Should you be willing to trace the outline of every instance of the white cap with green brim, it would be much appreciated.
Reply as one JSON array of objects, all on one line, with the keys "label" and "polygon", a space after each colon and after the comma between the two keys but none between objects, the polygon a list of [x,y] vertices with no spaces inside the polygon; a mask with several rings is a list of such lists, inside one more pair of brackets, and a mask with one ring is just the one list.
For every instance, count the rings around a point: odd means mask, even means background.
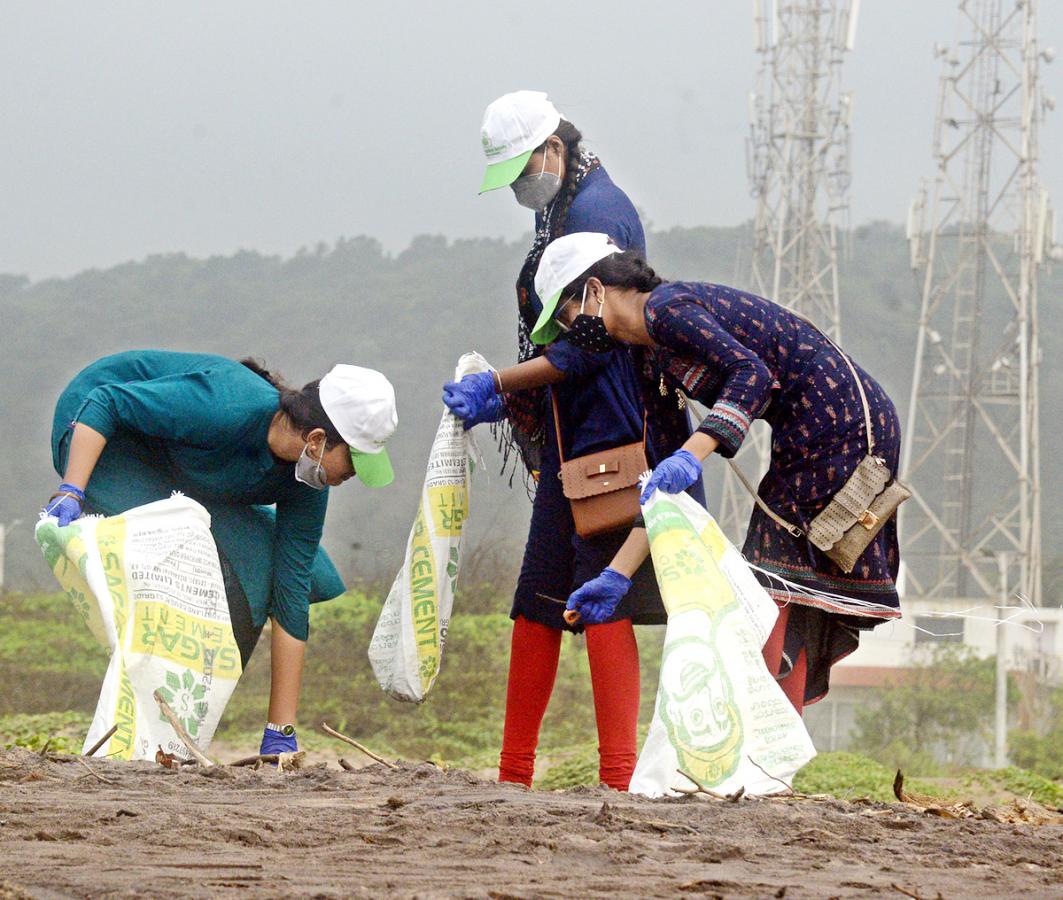
[{"label": "white cap with green brim", "polygon": [[531,339],[534,343],[542,345],[550,343],[558,337],[560,329],[554,318],[563,289],[602,259],[621,250],[606,233],[578,232],[558,238],[547,246],[540,260],[534,281],[535,289],[542,302],[542,311],[531,333]]},{"label": "white cap with green brim", "polygon": [[397,428],[397,415],[394,390],[387,378],[379,371],[352,365],[338,364],[319,381],[319,396],[323,409],[349,448],[353,465],[358,478],[369,487],[384,487],[394,480],[393,468],[384,445]]},{"label": "white cap with green brim", "polygon": [[482,127],[482,146],[488,165],[480,189],[482,193],[509,185],[519,177],[533,152],[556,130],[561,120],[561,115],[543,92],[517,91],[502,96],[490,104],[485,111]]}]

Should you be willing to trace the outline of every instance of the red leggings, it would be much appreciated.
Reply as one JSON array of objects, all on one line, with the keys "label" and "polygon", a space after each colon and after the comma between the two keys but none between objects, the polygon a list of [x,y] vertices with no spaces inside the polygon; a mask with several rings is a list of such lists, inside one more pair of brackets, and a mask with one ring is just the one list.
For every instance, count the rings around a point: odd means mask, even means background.
[{"label": "red leggings", "polygon": [[[779,604],[779,613],[775,625],[761,651],[770,674],[777,676],[782,666],[785,637],[791,606]],[[793,663],[792,671],[778,682],[784,693],[798,712],[803,714],[807,666],[807,658],[803,647]]]},{"label": "red leggings", "polygon": [[[599,741],[599,781],[617,790],[627,790],[635,766],[640,689],[640,675],[637,645],[631,621],[627,619],[610,623],[588,626],[585,630]],[[555,681],[563,631],[518,616],[513,629],[503,742],[499,768],[499,780],[522,783],[530,787],[533,781],[535,754],[541,725]]]}]

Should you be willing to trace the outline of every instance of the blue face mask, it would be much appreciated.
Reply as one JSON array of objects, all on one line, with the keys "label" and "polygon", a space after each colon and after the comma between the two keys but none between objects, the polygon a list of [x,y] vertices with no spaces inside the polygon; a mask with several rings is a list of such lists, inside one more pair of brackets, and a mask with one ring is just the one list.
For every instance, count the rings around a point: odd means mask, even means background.
[{"label": "blue face mask", "polygon": [[[296,480],[316,490],[323,490],[327,485],[326,475],[323,469],[321,459],[315,460],[309,455],[309,444],[306,444],[295,466],[294,476]],[[322,457],[324,452],[323,448]]]}]

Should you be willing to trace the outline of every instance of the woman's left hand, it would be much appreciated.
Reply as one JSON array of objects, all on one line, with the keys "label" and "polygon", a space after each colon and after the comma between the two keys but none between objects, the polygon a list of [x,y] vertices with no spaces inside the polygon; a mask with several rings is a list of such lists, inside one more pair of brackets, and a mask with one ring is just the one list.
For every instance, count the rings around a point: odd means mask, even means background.
[{"label": "woman's left hand", "polygon": [[680,449],[660,463],[652,472],[641,494],[640,503],[646,503],[657,489],[673,494],[682,492],[698,481],[702,475],[702,463],[687,449]]},{"label": "woman's left hand", "polygon": [[579,622],[589,625],[602,623],[612,616],[620,602],[632,586],[632,581],[609,566],[598,576],[582,585],[571,594],[566,605],[565,619],[570,625]]}]

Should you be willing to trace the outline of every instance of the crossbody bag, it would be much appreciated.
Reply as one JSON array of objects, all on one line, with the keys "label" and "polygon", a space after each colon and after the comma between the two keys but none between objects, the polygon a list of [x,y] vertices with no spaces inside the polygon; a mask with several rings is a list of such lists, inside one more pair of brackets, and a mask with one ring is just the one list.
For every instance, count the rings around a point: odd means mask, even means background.
[{"label": "crossbody bag", "polygon": [[647,417],[644,411],[642,441],[608,449],[566,460],[562,446],[559,410],[556,398],[551,390],[556,437],[560,459],[560,478],[564,495],[569,501],[577,534],[584,539],[608,532],[631,527],[640,512],[640,496],[639,477],[649,468],[646,451]]},{"label": "crossbody bag", "polygon": [[[863,410],[868,451],[844,485],[809,525],[807,539],[847,574],[852,572],[858,559],[903,502],[911,496],[910,489],[893,476],[885,460],[874,454],[874,441],[870,410],[860,376],[848,355],[824,334],[826,339],[843,358],[855,379]],[[736,475],[763,512],[795,537],[807,536],[802,529],[786,520],[769,508],[734,461],[728,460]]]}]

